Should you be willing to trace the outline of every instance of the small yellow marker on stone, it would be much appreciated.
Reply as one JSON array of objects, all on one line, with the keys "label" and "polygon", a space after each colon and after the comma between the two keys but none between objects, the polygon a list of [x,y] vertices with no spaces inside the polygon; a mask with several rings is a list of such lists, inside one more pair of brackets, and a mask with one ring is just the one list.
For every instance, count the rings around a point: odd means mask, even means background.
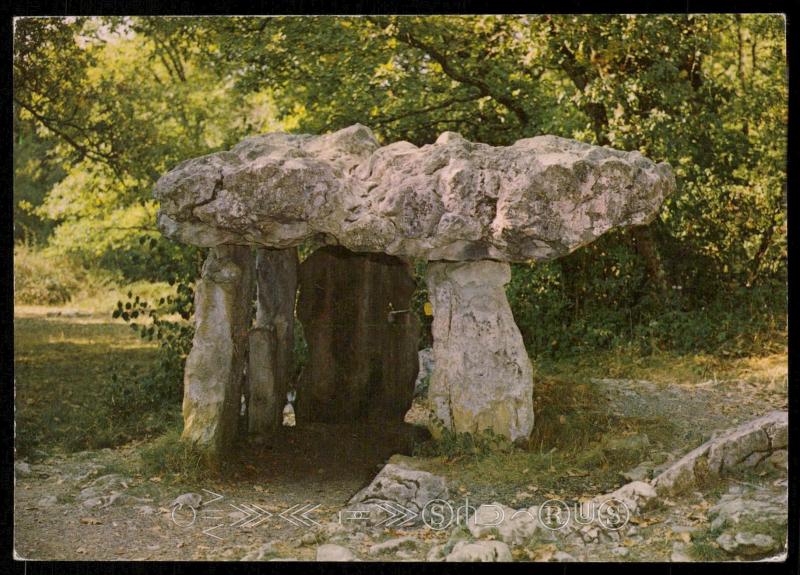
[{"label": "small yellow marker on stone", "polygon": [[432,316],[433,311],[432,308],[432,304],[429,302],[425,302],[423,308],[425,317],[426,316]]}]

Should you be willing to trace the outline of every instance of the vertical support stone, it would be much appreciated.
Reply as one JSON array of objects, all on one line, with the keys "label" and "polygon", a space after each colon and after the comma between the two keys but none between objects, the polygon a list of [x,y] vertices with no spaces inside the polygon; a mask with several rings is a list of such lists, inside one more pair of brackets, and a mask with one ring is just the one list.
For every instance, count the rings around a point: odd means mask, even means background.
[{"label": "vertical support stone", "polygon": [[420,322],[411,310],[411,298],[416,286],[407,263],[398,258],[382,254],[354,253],[340,247],[324,247],[315,252],[300,265],[300,292],[298,302],[298,317],[302,323],[308,346],[309,357],[298,394],[298,421],[345,422],[364,421],[382,423],[398,423],[402,421],[413,400],[414,384],[419,367],[417,352]]},{"label": "vertical support stone", "polygon": [[195,332],[191,350],[185,365],[183,410],[184,424],[183,438],[209,448],[218,455],[231,445],[236,435],[241,403],[242,383],[247,351],[248,330],[252,319],[253,283],[253,259],[250,246],[221,245],[211,250],[203,266],[202,275],[195,292]]},{"label": "vertical support stone", "polygon": [[485,260],[470,262],[429,262],[427,280],[433,312],[432,334],[435,364],[429,390],[429,400],[435,414],[447,428],[460,432],[473,432],[490,429],[513,440],[527,438],[533,428],[532,367],[519,330],[514,321],[504,288],[510,279],[510,266],[506,263]]},{"label": "vertical support stone", "polygon": [[258,248],[256,254],[257,301],[255,327],[250,331],[249,342],[248,387],[248,432],[263,437],[273,433],[281,423],[282,411],[293,372],[294,326],[294,312],[297,288],[298,258],[296,248],[279,250]]}]

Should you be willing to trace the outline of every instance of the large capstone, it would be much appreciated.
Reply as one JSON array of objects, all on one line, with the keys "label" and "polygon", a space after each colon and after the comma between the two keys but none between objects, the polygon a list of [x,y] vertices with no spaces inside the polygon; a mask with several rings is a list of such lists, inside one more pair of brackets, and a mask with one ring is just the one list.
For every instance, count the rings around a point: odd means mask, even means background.
[{"label": "large capstone", "polygon": [[435,365],[430,383],[429,401],[436,417],[448,428],[460,432],[476,432],[490,429],[513,440],[527,438],[533,427],[532,380],[532,367],[519,330],[514,321],[504,288],[510,280],[510,267],[507,263],[484,261],[480,262],[431,262],[428,267],[427,278],[429,294],[433,309],[433,350]]},{"label": "large capstone", "polygon": [[242,383],[245,367],[248,333],[252,317],[253,281],[253,259],[248,246],[220,246],[211,250],[202,270],[202,276],[195,289],[195,330],[191,351],[185,364],[183,409],[184,425],[183,437],[219,452],[229,447],[236,436],[242,396]]},{"label": "large capstone", "polygon": [[411,405],[418,368],[419,321],[411,309],[411,297],[416,287],[407,263],[397,258],[381,254],[357,254],[340,247],[325,247],[315,252],[300,265],[300,293],[298,301],[298,317],[302,324],[308,347],[308,359],[298,393],[298,417],[300,421],[343,422],[365,421],[376,422],[401,422]]},{"label": "large capstone", "polygon": [[292,247],[312,238],[360,252],[373,252],[432,260],[475,260],[522,261],[551,259],[565,255],[615,227],[643,224],[653,220],[664,198],[674,190],[674,177],[668,163],[656,164],[635,151],[626,152],[552,136],[538,136],[500,147],[470,142],[452,132],[443,133],[435,143],[419,147],[403,141],[380,147],[368,127],[355,125],[334,133],[318,136],[272,133],[248,138],[229,150],[182,162],[158,181],[154,194],[160,202],[158,225],[164,235],[193,245],[250,244],[278,248]]}]

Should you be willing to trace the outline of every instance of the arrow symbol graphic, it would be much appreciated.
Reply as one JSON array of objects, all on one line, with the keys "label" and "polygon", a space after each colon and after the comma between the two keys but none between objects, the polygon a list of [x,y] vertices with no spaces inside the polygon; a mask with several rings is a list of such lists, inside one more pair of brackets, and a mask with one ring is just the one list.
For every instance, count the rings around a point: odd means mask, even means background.
[{"label": "arrow symbol graphic", "polygon": [[223,495],[214,492],[204,488],[202,490],[216,497],[207,501],[202,502],[201,505],[208,505],[216,501],[223,499]]},{"label": "arrow symbol graphic", "polygon": [[306,526],[315,525],[320,526],[320,524],[313,519],[307,516],[310,513],[320,506],[320,504],[315,504],[309,508],[302,513],[299,514],[299,517],[309,524]]},{"label": "arrow symbol graphic", "polygon": [[388,514],[387,517],[383,518],[382,520],[375,524],[375,526],[379,526],[384,523],[390,522],[390,521],[395,519],[398,515],[392,507],[391,503],[387,502],[382,502],[374,504],[374,505]]},{"label": "arrow symbol graphic", "polygon": [[221,524],[208,528],[202,532],[211,537],[213,537],[217,539],[222,540],[222,537],[220,537],[210,532],[211,531],[218,528],[223,526],[223,524]]},{"label": "arrow symbol graphic", "polygon": [[303,504],[297,504],[284,511],[279,514],[279,516],[295,526],[300,526],[305,524],[300,522],[294,515],[296,508],[301,507]]},{"label": "arrow symbol graphic", "polygon": [[255,527],[268,519],[272,516],[272,514],[256,505],[251,503],[247,508],[257,515],[253,519],[243,524],[242,527]]},{"label": "arrow symbol graphic", "polygon": [[388,501],[374,504],[386,512],[389,516],[380,521],[375,525],[380,525],[385,522],[387,527],[394,527],[403,526],[419,516],[418,513],[395,502]]},{"label": "arrow symbol graphic", "polygon": [[230,506],[239,511],[245,514],[245,516],[239,519],[230,525],[232,527],[237,525],[242,522],[249,521],[252,517],[254,513],[245,507],[244,506],[240,507],[235,505],[231,503]]},{"label": "arrow symbol graphic", "polygon": [[241,524],[240,527],[253,527],[261,523],[273,515],[272,514],[253,504],[246,504],[246,503],[239,506],[228,504],[235,509],[245,514],[245,516],[239,519],[230,525],[232,527]]}]

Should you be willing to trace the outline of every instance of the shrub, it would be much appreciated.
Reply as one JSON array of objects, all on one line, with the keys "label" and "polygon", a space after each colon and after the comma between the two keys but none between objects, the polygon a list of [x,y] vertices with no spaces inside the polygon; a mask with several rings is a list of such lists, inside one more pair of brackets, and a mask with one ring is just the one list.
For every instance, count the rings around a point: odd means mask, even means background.
[{"label": "shrub", "polygon": [[24,244],[17,244],[14,248],[14,294],[15,304],[55,305],[69,302],[80,286],[81,282],[80,273],[72,266],[68,260],[46,256],[40,251],[35,250]]}]

